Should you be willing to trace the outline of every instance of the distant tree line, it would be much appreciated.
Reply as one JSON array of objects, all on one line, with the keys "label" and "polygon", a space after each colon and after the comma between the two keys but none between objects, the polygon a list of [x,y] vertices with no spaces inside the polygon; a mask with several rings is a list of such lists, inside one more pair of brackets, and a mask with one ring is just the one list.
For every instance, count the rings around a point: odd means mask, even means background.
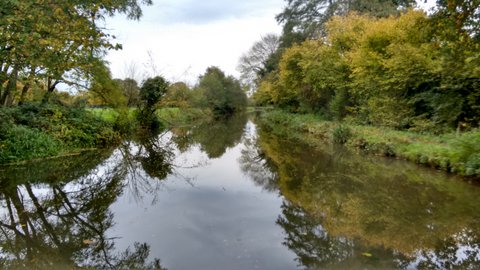
[{"label": "distant tree line", "polygon": [[[199,77],[198,83],[192,87],[183,82],[177,82],[171,83],[161,76],[146,79],[140,86],[136,80],[131,78],[121,79],[115,79],[116,86],[120,91],[119,93],[129,107],[150,108],[157,106],[185,108],[203,108],[212,110],[215,114],[220,115],[231,114],[243,110],[247,103],[247,96],[238,79],[227,75],[217,67],[212,66],[206,69],[205,73]],[[94,91],[88,99],[93,103],[97,102],[100,106],[103,101]],[[98,91],[102,93],[106,91]]]}]

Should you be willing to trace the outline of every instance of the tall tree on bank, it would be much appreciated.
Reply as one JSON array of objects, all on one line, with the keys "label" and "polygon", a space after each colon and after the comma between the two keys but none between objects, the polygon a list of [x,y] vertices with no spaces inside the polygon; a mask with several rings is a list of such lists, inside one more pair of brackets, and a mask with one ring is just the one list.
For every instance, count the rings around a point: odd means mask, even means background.
[{"label": "tall tree on bank", "polygon": [[228,115],[241,110],[246,106],[247,100],[246,94],[243,91],[239,81],[231,76],[226,76],[224,72],[217,67],[208,67],[205,74],[200,77],[199,85],[198,87],[205,95],[208,107],[211,108],[214,113],[218,115]]},{"label": "tall tree on bank", "polygon": [[445,118],[452,118],[458,129],[463,129],[470,126],[480,126],[480,0],[438,0],[435,12],[431,15],[431,20],[439,52],[441,52],[441,64],[442,68],[440,74],[441,82],[436,89],[432,89],[429,96],[423,100]]},{"label": "tall tree on bank", "polygon": [[116,14],[124,14],[130,19],[138,20],[142,16],[141,4],[152,5],[152,0],[119,0],[115,1],[103,0],[96,1],[84,0],[60,1],[24,0],[20,1],[4,0],[0,4],[0,105],[11,105],[16,92],[17,81],[24,77],[22,93],[27,91],[31,84],[41,80],[50,94],[60,82],[73,85],[83,81],[91,79],[91,71],[96,60],[102,57],[106,50],[113,49],[120,49],[121,45],[112,42],[113,36],[109,35],[103,25],[104,18]]},{"label": "tall tree on bank", "polygon": [[241,74],[241,78],[244,83],[251,86],[256,85],[268,74],[275,69],[275,64],[277,56],[276,55],[279,45],[279,37],[275,34],[269,34],[262,36],[259,41],[255,42],[248,52],[242,55],[239,61],[238,69]]},{"label": "tall tree on bank", "polygon": [[140,105],[138,117],[140,122],[143,126],[154,130],[160,128],[160,123],[157,118],[155,114],[156,109],[158,104],[161,100],[166,94],[170,84],[166,79],[160,76],[155,76],[157,77],[149,78],[143,82],[142,86],[140,89]]},{"label": "tall tree on bank", "polygon": [[287,4],[282,12],[276,16],[277,22],[283,26],[283,31],[281,41],[281,48],[287,48],[296,43],[300,43],[308,39],[315,39],[325,35],[325,24],[332,16],[344,16],[351,12],[356,12],[362,14],[367,14],[376,17],[384,17],[398,13],[400,8],[405,8],[415,4],[415,0],[286,0]]},{"label": "tall tree on bank", "polygon": [[[278,42],[276,51],[270,55],[265,62],[268,68],[260,72],[256,72],[256,88],[268,89],[272,87],[272,82],[278,75],[278,68],[279,61],[285,50],[296,44],[300,44],[307,40],[325,39],[327,32],[326,23],[334,16],[346,16],[351,12],[378,17],[386,17],[393,14],[398,14],[401,10],[414,5],[416,0],[286,0],[287,4],[283,11],[275,17],[277,22],[284,27]],[[247,58],[242,57],[239,63],[244,63]],[[241,70],[243,75],[249,73]],[[253,55],[250,51],[246,56]],[[257,94],[257,101],[259,97]],[[261,102],[266,104],[267,102]]]}]

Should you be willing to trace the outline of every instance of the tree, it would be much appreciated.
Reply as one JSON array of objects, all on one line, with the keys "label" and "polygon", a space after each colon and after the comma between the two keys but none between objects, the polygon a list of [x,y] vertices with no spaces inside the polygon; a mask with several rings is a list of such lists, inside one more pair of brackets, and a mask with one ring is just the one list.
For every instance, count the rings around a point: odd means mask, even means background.
[{"label": "tree", "polygon": [[408,7],[415,4],[415,0],[286,0],[287,5],[281,13],[276,16],[277,22],[283,25],[283,31],[281,39],[282,47],[287,48],[296,43],[299,43],[307,39],[318,38],[325,35],[325,23],[332,17],[337,15],[344,16],[351,12],[357,12],[361,14],[366,14],[378,17],[385,17],[389,15],[398,13],[398,7]]},{"label": "tree", "polygon": [[148,126],[154,129],[158,128],[159,122],[155,115],[155,112],[157,108],[157,105],[167,92],[169,85],[167,80],[160,76],[157,76],[152,78],[148,78],[142,85],[140,89],[140,100],[141,102],[139,115],[138,116],[140,121],[144,126]]},{"label": "tree", "polygon": [[437,49],[441,56],[441,67],[440,71],[441,83],[422,99],[434,110],[437,117],[436,122],[459,128],[475,127],[480,125],[480,19],[480,1],[476,0],[468,1],[464,0],[456,1],[439,0],[435,11],[430,21],[434,32]]},{"label": "tree", "polygon": [[217,67],[208,67],[205,74],[200,77],[200,81],[198,87],[204,92],[208,106],[217,114],[222,115],[227,115],[237,111],[241,110],[246,106],[247,100],[246,94],[243,91],[239,81],[231,76],[227,76]]},{"label": "tree", "polygon": [[242,75],[241,79],[249,86],[258,85],[259,81],[265,77],[269,73],[275,69],[274,57],[278,49],[279,43],[279,37],[274,34],[269,34],[262,36],[259,41],[255,42],[248,52],[242,55],[239,61],[238,69]]},{"label": "tree", "polygon": [[[8,97],[15,94],[16,82],[21,74],[28,74],[26,86],[35,81],[43,81],[48,92],[52,92],[60,82],[76,85],[83,81],[91,79],[91,71],[96,60],[102,57],[105,51],[111,49],[120,49],[121,45],[112,43],[113,36],[107,33],[100,22],[107,16],[112,16],[117,13],[126,14],[129,19],[139,19],[142,14],[140,4],[152,5],[152,0],[87,1],[83,0],[63,1],[53,1],[29,0],[19,1],[7,0],[0,3],[0,13],[2,17],[0,24],[0,105],[8,104]],[[6,88],[1,87],[8,80]]]},{"label": "tree", "polygon": [[[101,105],[107,105],[118,109],[127,105],[127,101],[125,95],[123,94],[121,86],[117,80],[113,80],[111,76],[111,72],[107,66],[105,61],[97,61],[92,70],[92,81],[89,90],[94,100],[96,99],[101,101]],[[47,92],[47,96],[49,95]]]},{"label": "tree", "polygon": [[289,96],[294,97],[299,103],[298,105],[305,109],[329,114],[329,106],[336,96],[337,98],[338,107],[336,110],[335,117],[340,118],[344,115],[342,105],[345,101],[339,99],[344,99],[349,79],[349,68],[344,58],[332,47],[324,44],[318,41],[306,41],[300,45],[296,45],[286,50],[280,62],[279,69],[279,83],[283,89],[288,89],[289,93],[282,91]]},{"label": "tree", "polygon": [[165,105],[175,107],[183,108],[188,107],[193,105],[192,102],[192,91],[185,82],[177,82],[169,86],[166,96],[165,101]]},{"label": "tree", "polygon": [[123,94],[126,98],[127,106],[132,107],[139,105],[140,99],[139,95],[140,93],[140,88],[136,80],[132,78],[127,78],[123,79],[117,79],[115,80],[119,85],[122,90]]}]

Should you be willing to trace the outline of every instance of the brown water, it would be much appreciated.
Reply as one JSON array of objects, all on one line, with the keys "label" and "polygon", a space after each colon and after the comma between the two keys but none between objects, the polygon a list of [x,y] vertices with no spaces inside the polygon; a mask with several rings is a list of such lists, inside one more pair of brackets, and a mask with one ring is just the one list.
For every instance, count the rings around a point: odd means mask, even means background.
[{"label": "brown water", "polygon": [[126,142],[116,149],[99,153],[91,152],[79,157],[41,162],[22,166],[0,168],[0,267],[4,269],[156,269],[160,268],[177,269],[480,269],[480,187],[459,178],[397,160],[361,156],[329,144],[319,149],[280,137],[256,125],[245,116],[237,116],[231,119],[188,128],[178,128],[147,138]]}]

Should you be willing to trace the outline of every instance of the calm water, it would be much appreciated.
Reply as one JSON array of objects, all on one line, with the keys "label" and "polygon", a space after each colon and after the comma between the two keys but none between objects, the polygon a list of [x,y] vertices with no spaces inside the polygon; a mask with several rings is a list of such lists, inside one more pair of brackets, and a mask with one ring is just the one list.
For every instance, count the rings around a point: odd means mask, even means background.
[{"label": "calm water", "polygon": [[0,167],[0,268],[9,269],[173,269],[480,269],[480,187],[455,177],[396,160],[360,156],[331,145],[318,149],[279,137],[256,125],[246,116],[237,116],[231,119],[188,128],[178,128],[150,137],[127,142],[116,149],[99,153],[91,152],[75,158],[67,158],[14,167]]}]

